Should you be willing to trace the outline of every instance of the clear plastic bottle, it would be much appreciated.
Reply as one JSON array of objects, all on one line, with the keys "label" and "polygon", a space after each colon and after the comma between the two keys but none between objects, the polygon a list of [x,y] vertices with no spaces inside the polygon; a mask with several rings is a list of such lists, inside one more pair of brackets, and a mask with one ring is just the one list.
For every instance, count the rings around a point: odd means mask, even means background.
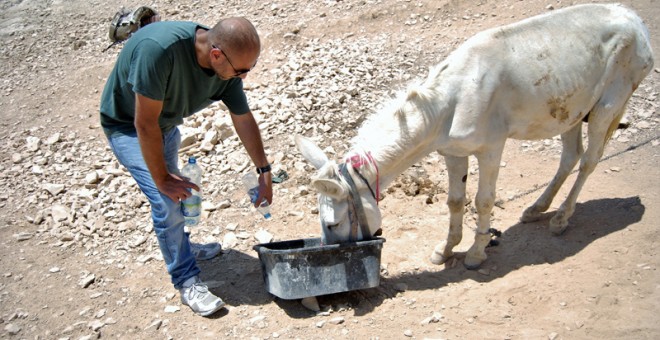
[{"label": "clear plastic bottle", "polygon": [[[254,173],[250,172],[244,176],[242,180],[245,188],[246,189],[252,203],[256,202],[259,194],[259,184],[257,176]],[[265,219],[271,218],[270,207],[268,201],[264,198],[261,203],[256,209],[263,215]]]},{"label": "clear plastic bottle", "polygon": [[[185,219],[185,224],[188,226],[193,226],[198,224],[201,216],[201,209],[202,197],[201,192],[193,189],[191,189],[192,195],[188,198],[182,201],[181,204],[182,213]],[[195,183],[201,189],[202,168],[197,163],[195,157],[190,157],[188,161],[181,171],[182,176],[186,177],[189,181]]]}]

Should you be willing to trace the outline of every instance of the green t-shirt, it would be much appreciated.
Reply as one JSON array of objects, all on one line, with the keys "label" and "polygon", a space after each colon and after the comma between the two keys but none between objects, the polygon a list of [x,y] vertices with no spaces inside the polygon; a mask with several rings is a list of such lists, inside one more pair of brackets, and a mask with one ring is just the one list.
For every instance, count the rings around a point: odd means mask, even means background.
[{"label": "green t-shirt", "polygon": [[150,24],[134,33],[126,42],[107,81],[102,95],[100,108],[101,124],[108,135],[117,132],[135,131],[134,123],[135,111],[135,93],[163,102],[163,108],[159,118],[159,125],[163,132],[183,123],[183,119],[208,106],[214,101],[222,100],[233,114],[245,114],[249,109],[241,78],[222,80],[210,69],[204,69],[198,64],[195,51],[195,33],[198,28],[207,29],[206,27],[190,22],[180,22],[164,21]]}]

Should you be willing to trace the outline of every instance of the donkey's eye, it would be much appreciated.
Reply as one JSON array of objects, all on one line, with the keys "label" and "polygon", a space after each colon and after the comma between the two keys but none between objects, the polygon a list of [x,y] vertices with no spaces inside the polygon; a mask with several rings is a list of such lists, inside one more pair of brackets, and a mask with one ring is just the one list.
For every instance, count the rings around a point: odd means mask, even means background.
[{"label": "donkey's eye", "polygon": [[326,228],[330,230],[331,230],[336,227],[340,225],[338,224],[330,224],[326,225]]}]

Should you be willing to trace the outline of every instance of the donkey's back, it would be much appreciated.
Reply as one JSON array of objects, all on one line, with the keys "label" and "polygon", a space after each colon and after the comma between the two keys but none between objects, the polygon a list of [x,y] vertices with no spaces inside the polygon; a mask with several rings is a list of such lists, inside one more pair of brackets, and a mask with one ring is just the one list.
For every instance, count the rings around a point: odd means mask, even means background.
[{"label": "donkey's back", "polygon": [[[563,133],[573,127],[596,107],[625,102],[654,65],[647,28],[634,12],[618,4],[599,5],[591,4],[571,7],[524,20],[517,23],[484,31],[471,38],[440,65],[444,70],[438,73],[440,79],[454,79],[449,82],[442,80],[443,92],[453,92],[457,101],[451,133],[456,137],[466,138],[468,134],[481,139],[499,133],[506,137],[521,139],[536,139],[547,138]],[[599,119],[616,126],[622,112],[616,111],[605,117],[601,111]],[[503,136],[491,136],[497,140]],[[494,131],[493,126],[501,127]]]}]

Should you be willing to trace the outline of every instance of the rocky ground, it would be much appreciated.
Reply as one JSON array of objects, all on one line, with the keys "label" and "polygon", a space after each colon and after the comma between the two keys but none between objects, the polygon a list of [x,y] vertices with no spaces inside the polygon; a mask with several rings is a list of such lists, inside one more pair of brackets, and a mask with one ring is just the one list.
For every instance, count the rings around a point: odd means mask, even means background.
[{"label": "rocky ground", "polygon": [[[386,192],[381,207],[385,218],[380,287],[319,297],[320,311],[307,310],[298,300],[283,300],[266,293],[254,244],[319,236],[316,195],[308,189],[310,168],[295,149],[291,136],[298,134],[314,137],[338,159],[360,123],[407,83],[421,76],[467,38],[480,30],[570,5],[562,1],[316,1],[154,1],[146,3],[124,1],[0,0],[0,113],[2,117],[0,179],[6,189],[0,195],[0,325],[3,338],[76,339],[105,338],[194,338],[319,339],[324,338],[534,339],[659,338],[656,313],[660,310],[658,260],[658,111],[660,71],[657,67],[636,91],[629,104],[629,129],[618,131],[605,151],[606,156],[583,190],[568,232],[559,237],[550,236],[546,221],[522,225],[516,220],[557,170],[560,140],[510,141],[503,158],[493,225],[503,232],[500,246],[488,249],[489,258],[479,271],[467,271],[456,260],[438,268],[427,260],[435,244],[447,234],[446,175],[442,158],[433,154],[401,175]],[[165,271],[149,217],[149,206],[126,171],[113,158],[100,131],[97,110],[101,90],[121,46],[108,48],[107,26],[116,10],[121,6],[152,5],[167,20],[192,20],[209,25],[226,16],[242,15],[253,21],[262,35],[264,48],[257,67],[246,81],[250,103],[259,122],[275,172],[285,171],[290,179],[275,186],[273,220],[265,221],[249,208],[239,175],[251,167],[222,105],[211,106],[185,123],[181,160],[197,155],[204,169],[205,217],[192,234],[195,241],[221,241],[224,254],[200,265],[211,290],[228,302],[227,309],[210,318],[200,318],[181,305]],[[660,51],[660,9],[654,0],[622,1],[639,12],[649,27],[655,52]],[[461,250],[465,251],[473,235],[467,227]],[[468,191],[474,195],[477,176],[470,177]],[[564,189],[551,209],[557,208],[568,189]],[[466,226],[475,226],[471,214],[466,214]],[[477,174],[477,163],[471,163],[471,174]]]}]

